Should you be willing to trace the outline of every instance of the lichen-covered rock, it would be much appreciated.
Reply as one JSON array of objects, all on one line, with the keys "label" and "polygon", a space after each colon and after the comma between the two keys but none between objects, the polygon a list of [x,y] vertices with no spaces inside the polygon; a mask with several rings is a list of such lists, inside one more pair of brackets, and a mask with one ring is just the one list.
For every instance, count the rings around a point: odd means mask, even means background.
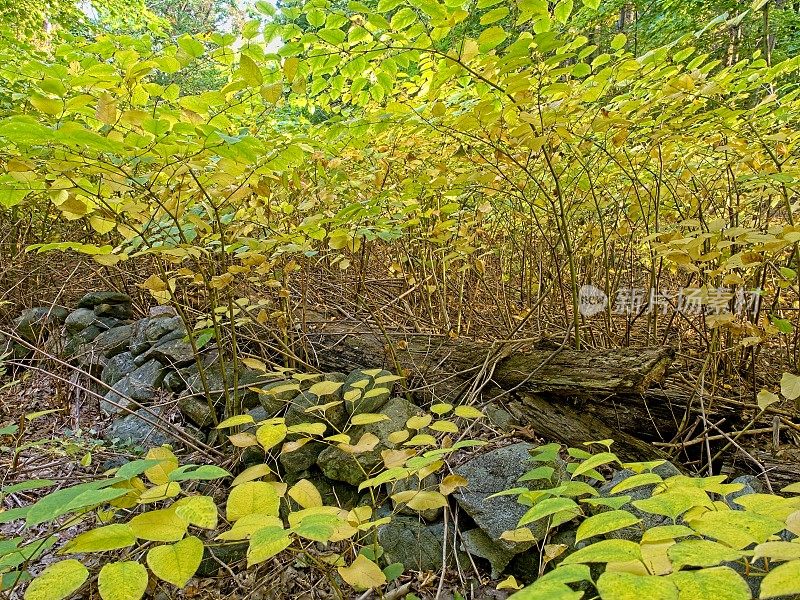
[{"label": "lichen-covered rock", "polygon": [[135,322],[130,343],[130,352],[136,357],[144,353],[157,343],[163,343],[170,340],[186,336],[187,332],[182,320],[176,316],[171,317],[166,315],[164,316],[146,318]]},{"label": "lichen-covered rock", "polygon": [[126,351],[127,349],[132,332],[132,325],[122,325],[108,330],[100,334],[92,341],[91,346],[94,352],[103,356],[108,359],[113,357]]},{"label": "lichen-covered rock", "polygon": [[187,366],[195,362],[195,355],[190,343],[182,338],[170,339],[166,341],[159,340],[148,350],[141,355],[137,360],[146,361],[152,359],[157,360],[163,364],[175,368],[179,368]]},{"label": "lichen-covered rock", "polygon": [[25,346],[15,341],[8,338],[0,332],[0,359],[4,358],[7,360],[19,360],[27,357],[31,350]]},{"label": "lichen-covered rock", "polygon": [[57,306],[46,306],[44,307],[36,307],[24,310],[13,322],[15,332],[21,337],[32,343],[37,343],[42,341],[63,324],[69,314],[69,310],[65,308]]},{"label": "lichen-covered rock", "polygon": [[[232,365],[228,362],[225,366],[225,374],[223,378],[223,369],[218,360],[210,365],[204,356],[204,373],[208,395],[215,405],[224,399],[227,393],[236,406],[242,405],[245,409],[255,407],[258,403],[258,392],[252,390],[251,387],[257,387],[263,378],[263,373],[240,365],[235,378]],[[186,395],[206,395],[206,389],[203,384],[203,379],[197,367],[194,365],[181,371],[186,377],[186,388],[182,394]]]},{"label": "lichen-covered rock", "polygon": [[380,411],[389,419],[366,425],[353,427],[347,431],[351,438],[352,444],[356,444],[366,432],[374,435],[380,440],[378,444],[373,450],[357,454],[350,454],[335,446],[330,446],[320,453],[317,464],[328,478],[337,481],[342,481],[353,485],[357,485],[367,479],[369,474],[382,463],[381,451],[387,449],[395,449],[396,445],[386,439],[391,433],[405,428],[405,423],[410,417],[423,414],[421,410],[416,406],[403,398],[391,398]]},{"label": "lichen-covered rock", "polygon": [[163,408],[159,407],[149,410],[141,409],[116,419],[104,430],[103,436],[106,440],[115,441],[127,445],[139,446],[146,449],[160,446],[164,444],[174,444],[179,441],[171,435],[147,421],[157,422],[159,420],[152,415],[164,416],[165,412]]},{"label": "lichen-covered rock", "polygon": [[129,398],[143,404],[153,399],[157,394],[157,389],[163,380],[166,370],[158,361],[152,360],[140,366],[134,371],[125,376],[113,386],[100,403],[101,410],[107,414],[116,414],[122,410],[119,406],[126,407],[130,405]]},{"label": "lichen-covered rock", "polygon": [[80,308],[70,313],[65,319],[64,324],[65,329],[68,334],[76,334],[82,331],[88,327],[94,324],[97,318],[93,310],[85,308]]},{"label": "lichen-covered rock", "polygon": [[127,320],[132,319],[133,315],[132,307],[129,303],[113,304],[103,303],[94,307],[94,311],[97,316],[111,317],[122,320]]},{"label": "lichen-covered rock", "polygon": [[389,371],[378,369],[370,370],[355,370],[350,373],[344,383],[342,390],[343,396],[346,400],[346,408],[349,414],[376,413],[389,400],[393,386],[393,382],[375,383],[384,377],[392,377]]},{"label": "lichen-covered rock", "polygon": [[441,572],[443,565],[443,528],[442,524],[428,525],[413,517],[398,516],[393,518],[390,522],[378,528],[378,542],[384,551],[383,559],[389,564],[397,562],[402,563],[406,569],[418,571],[428,571]]},{"label": "lichen-covered rock", "polygon": [[131,300],[130,296],[121,292],[113,291],[97,291],[85,294],[78,303],[78,308],[92,309],[98,305],[105,304],[130,304]]},{"label": "lichen-covered rock", "polygon": [[129,352],[122,352],[109,359],[102,372],[101,379],[106,385],[113,386],[126,375],[136,370],[137,366],[134,362],[133,357]]},{"label": "lichen-covered rock", "polygon": [[498,578],[513,559],[515,555],[489,537],[484,531],[479,528],[475,528],[462,532],[461,537],[463,546],[463,550],[473,555],[486,560],[490,563],[491,569],[491,578]]},{"label": "lichen-covered rock", "polygon": [[214,422],[215,414],[214,410],[205,397],[199,396],[184,396],[179,398],[177,404],[178,408],[184,417],[198,427],[206,427],[211,426]]},{"label": "lichen-covered rock", "polygon": [[[469,481],[467,487],[460,490],[453,495],[459,505],[475,522],[477,526],[506,550],[515,554],[526,550],[532,546],[532,542],[515,543],[500,539],[503,532],[517,528],[519,521],[528,508],[518,503],[516,496],[503,496],[489,497],[499,492],[523,485],[531,489],[544,489],[553,487],[563,479],[569,479],[566,470],[561,464],[557,464],[550,480],[542,479],[528,481],[522,484],[518,481],[521,476],[542,463],[532,463],[530,452],[536,447],[532,444],[520,442],[480,454],[456,468],[454,472]],[[547,527],[543,520],[528,525],[536,539],[543,540]]]}]

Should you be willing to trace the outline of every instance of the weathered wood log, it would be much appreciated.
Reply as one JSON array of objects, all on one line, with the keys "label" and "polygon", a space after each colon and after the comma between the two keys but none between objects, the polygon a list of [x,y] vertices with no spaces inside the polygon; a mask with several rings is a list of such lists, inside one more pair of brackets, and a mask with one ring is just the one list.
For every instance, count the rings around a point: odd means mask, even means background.
[{"label": "weathered wood log", "polygon": [[614,394],[641,394],[652,384],[661,380],[675,353],[668,347],[657,348],[578,351],[546,342],[532,344],[510,343],[491,344],[423,335],[359,333],[342,331],[309,333],[306,339],[312,348],[308,354],[324,369],[348,371],[359,368],[382,366],[387,369],[402,373],[424,387],[437,386],[450,389],[452,395],[453,388],[483,375],[503,389],[516,389],[559,396],[602,397]]},{"label": "weathered wood log", "polygon": [[660,348],[577,351],[548,342],[532,344],[508,343],[492,344],[421,335],[364,333],[337,330],[310,333],[307,337],[309,358],[315,360],[323,370],[348,371],[355,369],[383,367],[407,376],[410,390],[427,398],[456,402],[471,393],[481,392],[478,402],[489,396],[491,388],[505,391],[504,399],[517,417],[539,435],[573,445],[579,445],[586,441],[610,438],[616,439],[615,449],[624,460],[644,460],[666,457],[665,453],[636,437],[643,433],[653,439],[660,425],[670,436],[677,425],[658,423],[669,410],[649,410],[644,392],[653,384],[660,381],[674,356],[671,348]]}]

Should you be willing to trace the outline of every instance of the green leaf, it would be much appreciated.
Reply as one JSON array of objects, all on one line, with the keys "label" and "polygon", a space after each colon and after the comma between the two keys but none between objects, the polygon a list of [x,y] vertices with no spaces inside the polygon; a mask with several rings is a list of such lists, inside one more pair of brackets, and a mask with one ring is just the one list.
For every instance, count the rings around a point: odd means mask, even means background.
[{"label": "green leaf", "polygon": [[597,589],[602,600],[640,600],[644,599],[651,600],[679,600],[679,590],[673,583],[666,579],[655,575],[639,575],[623,572],[612,572],[606,571],[599,576],[597,583]]},{"label": "green leaf", "polygon": [[287,531],[280,527],[276,526],[271,526],[262,528],[254,532],[251,536],[247,553],[248,567],[262,562],[271,558],[281,552],[291,544],[292,540]]},{"label": "green leaf", "polygon": [[753,551],[753,558],[756,559],[764,557],[774,561],[787,561],[800,559],[800,543],[796,543],[783,541],[770,541],[757,545]]},{"label": "green leaf", "polygon": [[251,424],[255,422],[253,416],[249,414],[243,414],[241,415],[236,415],[228,418],[219,423],[216,427],[216,429],[222,429],[235,427],[240,425]]},{"label": "green leaf", "polygon": [[30,583],[24,595],[24,600],[61,600],[69,597],[82,586],[89,576],[88,570],[78,560],[70,559],[51,564],[44,571]]},{"label": "green leaf", "polygon": [[635,475],[628,477],[616,485],[611,490],[611,494],[617,494],[643,485],[647,485],[662,482],[662,477],[655,473],[648,472]]},{"label": "green leaf", "polygon": [[560,0],[554,9],[554,16],[556,20],[563,24],[566,24],[572,12],[573,8],[573,0]]},{"label": "green leaf", "polygon": [[576,468],[572,475],[573,478],[593,470],[600,466],[613,462],[620,462],[615,454],[608,452],[601,452],[603,453],[596,454],[585,460]]},{"label": "green leaf", "polygon": [[553,527],[572,519],[581,513],[581,509],[572,499],[568,498],[557,497],[555,498],[548,498],[539,502],[526,512],[519,521],[517,527],[521,527],[535,521],[549,516],[553,516],[550,526]]},{"label": "green leaf", "polygon": [[146,568],[140,563],[133,561],[107,563],[103,566],[98,575],[98,587],[100,595],[103,600],[138,600],[143,597],[148,583],[148,574]]},{"label": "green leaf", "polygon": [[589,563],[594,562],[624,562],[634,560],[642,561],[642,556],[640,546],[633,542],[626,540],[610,539],[612,540],[602,540],[584,548],[578,550],[564,559],[561,564]]},{"label": "green leaf", "polygon": [[665,492],[654,495],[650,498],[641,500],[635,500],[631,502],[635,507],[648,513],[662,515],[674,520],[689,509],[698,506],[713,507],[712,501],[704,491],[695,487],[676,487]]},{"label": "green leaf", "polygon": [[320,30],[316,33],[321,39],[330,44],[335,45],[339,45],[343,43],[345,39],[345,33],[341,29],[333,28],[328,28]]},{"label": "green leaf", "polygon": [[201,42],[187,34],[178,38],[177,41],[178,46],[188,55],[193,58],[198,58],[204,54],[205,48]]},{"label": "green leaf", "polygon": [[149,568],[157,577],[182,589],[199,568],[203,557],[204,545],[197,537],[190,536],[174,544],[158,546],[149,550],[146,557],[146,561]]},{"label": "green leaf", "polygon": [[161,460],[153,459],[139,459],[125,464],[116,471],[115,476],[117,479],[128,480],[140,475],[149,469],[161,463]]},{"label": "green leaf", "polygon": [[599,8],[600,4],[600,0],[583,0],[583,5],[593,10],[597,10]]},{"label": "green leaf", "polygon": [[729,567],[724,566],[688,571],[681,571],[671,574],[666,578],[676,585],[680,592],[679,600],[693,600],[703,598],[718,600],[748,600],[752,597],[749,586],[739,574]]},{"label": "green leaf", "polygon": [[491,10],[482,16],[480,20],[480,25],[488,25],[496,22],[506,17],[509,13],[509,8],[502,6]]},{"label": "green leaf", "polygon": [[614,50],[618,50],[622,48],[625,44],[627,40],[627,36],[623,33],[619,33],[611,40],[610,47]]},{"label": "green leaf", "polygon": [[96,552],[113,550],[131,546],[136,543],[136,538],[128,524],[113,524],[87,531],[79,535],[67,543],[61,553],[73,553]]},{"label": "green leaf", "polygon": [[168,477],[170,482],[177,482],[191,480],[213,480],[232,476],[229,472],[222,468],[214,465],[205,465],[201,466],[193,465],[184,465],[170,472]]},{"label": "green leaf", "polygon": [[417,20],[417,15],[412,9],[405,7],[397,11],[392,17],[390,21],[391,28],[398,31],[401,31],[407,28]]},{"label": "green leaf", "polygon": [[624,510],[617,510],[600,513],[584,520],[577,529],[576,542],[598,535],[600,535],[621,529],[639,523],[641,520],[629,512]]},{"label": "green leaf", "polygon": [[675,570],[679,570],[685,566],[695,566],[704,567],[715,566],[722,562],[734,561],[742,557],[741,552],[713,541],[705,540],[688,540],[679,542],[668,548],[667,554],[672,563]]},{"label": "green leaf", "polygon": [[774,568],[765,576],[761,583],[760,594],[759,598],[763,599],[800,594],[800,560],[794,560]]},{"label": "green leaf", "polygon": [[503,42],[507,38],[507,34],[503,28],[498,26],[494,26],[484,30],[480,35],[478,39],[479,48],[481,52],[486,52],[494,48]]}]

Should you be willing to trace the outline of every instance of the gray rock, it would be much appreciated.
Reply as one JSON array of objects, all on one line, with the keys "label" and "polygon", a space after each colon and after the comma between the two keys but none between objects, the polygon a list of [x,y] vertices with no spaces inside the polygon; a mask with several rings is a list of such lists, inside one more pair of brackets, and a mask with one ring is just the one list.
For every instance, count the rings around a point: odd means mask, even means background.
[{"label": "gray rock", "polygon": [[500,405],[494,402],[492,402],[485,406],[484,411],[488,418],[494,426],[503,431],[509,431],[513,430],[517,423],[513,416]]},{"label": "gray rock", "polygon": [[164,341],[159,340],[156,344],[137,358],[137,360],[146,361],[152,359],[158,360],[162,364],[176,368],[187,366],[195,362],[195,355],[190,343],[181,338]]},{"label": "gray rock", "polygon": [[280,454],[279,460],[288,477],[302,473],[309,470],[315,465],[320,454],[326,447],[324,443],[316,441],[310,441],[299,448],[291,452]]},{"label": "gray rock", "polygon": [[101,374],[101,379],[107,386],[113,386],[125,376],[137,369],[132,356],[129,352],[122,352],[109,359]]},{"label": "gray rock", "polygon": [[461,537],[463,545],[463,550],[473,555],[486,560],[490,563],[491,569],[491,578],[498,578],[503,572],[515,556],[515,554],[507,550],[487,536],[480,528],[475,528],[462,533]]},{"label": "gray rock", "polygon": [[101,410],[108,414],[115,414],[122,410],[115,405],[129,406],[129,398],[140,403],[148,402],[156,396],[157,390],[164,378],[166,370],[159,362],[153,360],[140,366],[134,371],[125,376],[113,386],[101,403]]},{"label": "gray rock", "polygon": [[428,525],[421,522],[416,518],[399,516],[392,518],[391,522],[378,528],[378,542],[384,550],[384,560],[389,564],[397,562],[402,563],[406,569],[418,571],[429,571],[440,572],[443,566],[443,528],[442,524]]},{"label": "gray rock", "polygon": [[152,318],[163,317],[172,317],[179,316],[175,308],[171,306],[165,305],[158,305],[150,308],[149,311],[148,316]]},{"label": "gray rock", "polygon": [[[545,489],[556,486],[562,479],[568,479],[565,468],[558,464],[551,480],[535,480],[522,483],[517,480],[533,467],[543,463],[532,463],[530,453],[536,446],[523,442],[522,442],[483,453],[456,468],[455,473],[467,479],[468,486],[453,495],[461,508],[474,520],[477,526],[506,550],[515,554],[525,551],[532,546],[533,542],[517,543],[503,540],[499,537],[505,531],[516,529],[519,521],[528,508],[518,503],[516,496],[504,496],[489,498],[492,494],[523,485],[531,489]],[[547,531],[546,523],[541,520],[528,525],[537,541],[543,539]]]},{"label": "gray rock", "polygon": [[13,322],[15,332],[21,337],[30,342],[36,343],[42,341],[58,328],[65,320],[69,314],[68,309],[57,306],[47,306],[43,307],[36,307],[24,310]]},{"label": "gray rock", "polygon": [[759,478],[752,475],[743,475],[732,480],[731,483],[738,483],[743,484],[744,487],[739,491],[730,493],[724,497],[726,504],[733,510],[743,510],[743,507],[733,501],[742,496],[764,492],[764,486]]},{"label": "gray rock", "polygon": [[176,337],[166,337],[169,335],[179,337],[183,337],[187,335],[186,329],[183,323],[179,317],[160,316],[142,319],[135,322],[130,345],[130,351],[136,357],[145,352],[158,342],[163,343]]},{"label": "gray rock", "polygon": [[318,465],[326,476],[330,479],[356,485],[367,479],[367,475],[383,462],[380,452],[385,449],[395,449],[397,446],[386,439],[390,433],[403,429],[407,420],[412,416],[423,414],[420,409],[403,398],[391,398],[380,411],[390,419],[366,425],[353,427],[347,431],[351,438],[351,443],[356,444],[364,433],[371,433],[381,441],[373,450],[355,455],[347,453],[335,446],[331,446],[322,451],[317,461]]},{"label": "gray rock", "polygon": [[78,308],[83,308],[92,309],[96,306],[102,304],[131,304],[131,299],[129,295],[120,292],[112,291],[98,291],[85,294],[78,303]]},{"label": "gray rock", "polygon": [[[378,412],[381,407],[389,400],[393,386],[393,381],[376,385],[375,380],[381,377],[393,375],[388,371],[381,370],[376,373],[372,370],[355,370],[349,374],[342,389],[342,394],[346,397],[349,392],[361,391],[360,397],[354,400],[346,400],[346,406],[348,413],[353,415],[357,414]],[[373,390],[385,389],[385,392],[370,396],[367,394]]]},{"label": "gray rock", "polygon": [[[257,386],[263,377],[263,373],[240,365],[236,378],[236,386],[234,390],[234,381],[232,365],[226,364],[224,379],[222,368],[218,361],[211,364],[205,364],[204,373],[208,389],[208,393],[215,405],[224,399],[226,388],[236,406],[253,407],[258,404],[258,392],[254,391],[249,387]],[[182,393],[186,395],[205,395],[205,390],[201,376],[197,367],[193,366],[182,370],[181,374],[186,376],[186,390]]]},{"label": "gray rock", "polygon": [[186,388],[186,384],[181,373],[173,370],[168,372],[164,379],[162,386],[169,391],[175,393],[180,393]]},{"label": "gray rock", "polygon": [[205,397],[200,396],[185,396],[178,399],[177,405],[179,410],[186,419],[199,427],[208,427],[214,423],[214,412]]},{"label": "gray rock", "polygon": [[92,351],[109,359],[126,351],[128,346],[132,330],[132,325],[124,325],[107,330],[101,333],[92,341],[90,346]]},{"label": "gray rock", "polygon": [[144,418],[154,422],[158,421],[151,413],[162,416],[165,412],[160,408],[155,408],[148,412],[144,409],[140,409],[131,414],[116,419],[103,431],[103,437],[110,441],[116,440],[125,445],[136,445],[147,449],[167,444],[175,444],[178,440],[172,436],[148,423]]},{"label": "gray rock", "polygon": [[132,307],[129,303],[113,304],[103,303],[94,307],[94,311],[97,316],[102,316],[116,318],[122,320],[127,320],[132,319],[133,315]]},{"label": "gray rock", "polygon": [[98,319],[93,310],[84,308],[79,308],[68,315],[63,323],[67,333],[76,334],[82,331],[94,323]]}]

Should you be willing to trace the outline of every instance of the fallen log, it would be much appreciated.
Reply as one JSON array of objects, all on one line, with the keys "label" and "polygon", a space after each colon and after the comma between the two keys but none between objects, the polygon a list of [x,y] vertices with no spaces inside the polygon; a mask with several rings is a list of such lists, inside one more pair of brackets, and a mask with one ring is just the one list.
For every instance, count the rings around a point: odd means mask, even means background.
[{"label": "fallen log", "polygon": [[656,348],[577,351],[551,342],[523,343],[514,342],[493,344],[413,334],[355,332],[333,327],[306,335],[307,356],[323,370],[347,372],[354,369],[383,367],[406,376],[409,390],[427,400],[458,402],[467,397],[479,403],[488,402],[496,389],[504,392],[504,402],[520,420],[540,436],[579,446],[585,441],[612,438],[616,441],[614,448],[623,460],[646,460],[666,457],[665,452],[638,438],[643,435],[656,438],[660,426],[668,436],[677,428],[677,418],[664,421],[664,414],[670,414],[670,407],[648,408],[645,393],[652,384],[660,382],[675,353],[669,348]]}]

